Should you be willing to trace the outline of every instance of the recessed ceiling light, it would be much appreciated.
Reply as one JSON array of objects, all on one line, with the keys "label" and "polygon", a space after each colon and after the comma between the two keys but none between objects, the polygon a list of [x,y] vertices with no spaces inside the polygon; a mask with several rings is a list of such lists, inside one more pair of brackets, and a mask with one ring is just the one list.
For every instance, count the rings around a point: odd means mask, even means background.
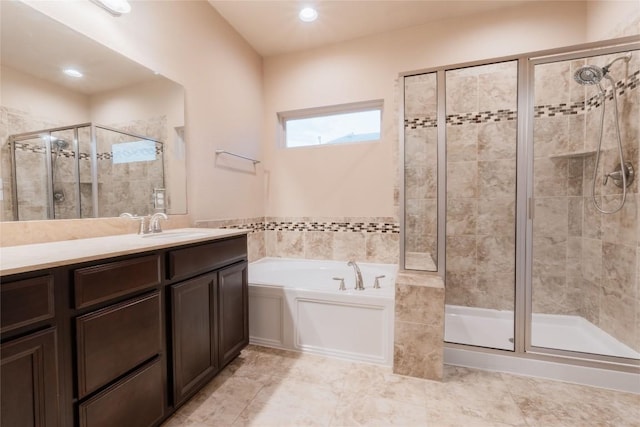
[{"label": "recessed ceiling light", "polygon": [[63,69],[64,74],[71,77],[78,78],[83,77],[83,74],[79,71],[75,69],[69,68],[64,70]]},{"label": "recessed ceiling light", "polygon": [[115,16],[119,16],[123,14],[129,13],[131,10],[131,6],[127,0],[90,0],[99,6],[103,8]]},{"label": "recessed ceiling light", "polygon": [[303,21],[304,22],[311,22],[316,20],[318,16],[318,14],[316,10],[310,7],[304,7],[299,13],[299,19]]}]

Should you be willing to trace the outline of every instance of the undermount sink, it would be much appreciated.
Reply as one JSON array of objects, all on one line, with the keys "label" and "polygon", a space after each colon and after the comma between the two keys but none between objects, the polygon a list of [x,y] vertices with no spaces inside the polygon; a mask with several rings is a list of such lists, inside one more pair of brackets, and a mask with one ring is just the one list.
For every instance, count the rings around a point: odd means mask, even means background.
[{"label": "undermount sink", "polygon": [[180,231],[182,230],[175,231],[169,230],[158,233],[155,233],[142,235],[142,238],[160,239],[173,238],[186,238],[199,237],[207,235],[207,232],[195,231]]}]

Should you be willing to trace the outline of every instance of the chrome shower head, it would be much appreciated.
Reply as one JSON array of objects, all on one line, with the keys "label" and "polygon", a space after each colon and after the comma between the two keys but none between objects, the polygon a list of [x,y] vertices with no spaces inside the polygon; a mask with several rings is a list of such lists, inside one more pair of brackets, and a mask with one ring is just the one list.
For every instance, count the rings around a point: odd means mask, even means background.
[{"label": "chrome shower head", "polygon": [[69,144],[70,143],[66,140],[57,138],[52,138],[52,144],[55,146],[56,150],[59,150],[68,148]]},{"label": "chrome shower head", "polygon": [[582,85],[591,85],[598,84],[606,73],[606,71],[599,67],[594,65],[586,65],[579,68],[574,74],[574,78],[576,82]]}]

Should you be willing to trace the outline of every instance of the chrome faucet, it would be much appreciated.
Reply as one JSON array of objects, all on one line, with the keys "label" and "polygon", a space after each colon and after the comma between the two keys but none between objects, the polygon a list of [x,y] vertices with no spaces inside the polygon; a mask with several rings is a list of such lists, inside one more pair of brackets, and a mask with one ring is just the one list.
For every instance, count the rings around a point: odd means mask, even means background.
[{"label": "chrome faucet", "polygon": [[160,223],[160,219],[168,220],[168,216],[164,213],[162,212],[158,212],[153,214],[150,218],[149,223],[149,232],[152,233],[158,233],[162,232],[161,224]]},{"label": "chrome faucet", "polygon": [[147,220],[149,217],[144,216],[140,216],[126,212],[119,215],[121,218],[125,218],[133,220],[140,220],[138,233],[139,235],[148,234],[149,232],[149,228],[147,224]]},{"label": "chrome faucet", "polygon": [[359,267],[356,263],[355,261],[349,261],[347,265],[353,267],[355,271],[356,279],[356,284],[355,289],[358,290],[365,290],[364,286],[361,272]]},{"label": "chrome faucet", "polygon": [[157,212],[151,216],[139,216],[132,214],[128,213],[124,213],[120,214],[120,217],[135,220],[139,220],[140,224],[138,234],[140,235],[144,235],[152,233],[159,233],[163,231],[160,224],[160,219],[168,220],[167,214],[161,212]]}]

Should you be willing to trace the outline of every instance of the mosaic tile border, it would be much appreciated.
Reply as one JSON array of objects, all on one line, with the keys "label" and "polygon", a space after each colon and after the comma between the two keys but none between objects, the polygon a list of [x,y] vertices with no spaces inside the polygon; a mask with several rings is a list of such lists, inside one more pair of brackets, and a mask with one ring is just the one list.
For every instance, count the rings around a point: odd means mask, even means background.
[{"label": "mosaic tile border", "polygon": [[[14,142],[16,151],[27,152],[38,154],[46,154],[46,150],[43,146],[20,142]],[[97,153],[97,160],[110,160],[114,157],[112,152],[107,152],[103,153]],[[75,152],[71,150],[61,150],[59,154],[66,158],[75,158]],[[89,153],[80,152],[79,155],[79,160],[90,160],[91,156]],[[163,146],[156,146],[156,155],[162,155],[164,151]]]},{"label": "mosaic tile border", "polygon": [[243,223],[241,219],[240,221],[230,224],[224,224],[231,221],[198,221],[196,225],[205,226],[212,226],[225,229],[249,229],[251,233],[266,231],[285,231],[318,232],[350,232],[357,233],[361,232],[379,234],[400,234],[400,223],[372,222],[352,222],[330,221],[271,221]]},{"label": "mosaic tile border", "polygon": [[[584,114],[601,106],[601,97],[596,94],[585,101],[575,102],[570,104],[564,103],[556,105],[542,105],[534,106],[534,118]],[[447,115],[446,122],[447,126],[453,126],[467,124],[475,124],[513,120],[517,120],[517,111],[513,110],[499,110],[495,112],[488,111],[482,112],[473,112],[458,114]],[[420,117],[405,118],[404,123],[405,129],[437,128],[437,118],[429,116]],[[622,96],[628,90],[634,90],[639,86],[640,76],[640,69],[627,78],[629,79],[617,81],[615,85],[617,96]],[[605,96],[608,101],[613,100],[613,90],[610,89],[605,92]]]}]

